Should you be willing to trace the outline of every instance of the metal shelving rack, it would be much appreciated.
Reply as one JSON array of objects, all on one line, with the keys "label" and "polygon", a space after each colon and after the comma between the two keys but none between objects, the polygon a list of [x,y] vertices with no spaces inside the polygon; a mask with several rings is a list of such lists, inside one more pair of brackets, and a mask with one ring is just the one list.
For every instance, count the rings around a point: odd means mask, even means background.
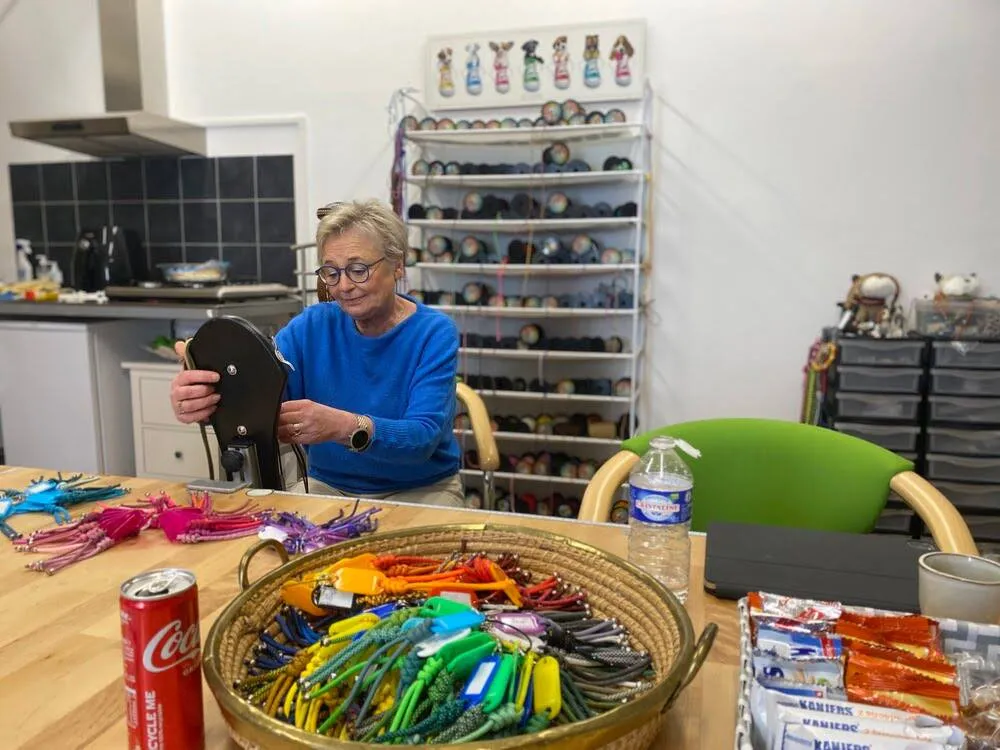
[{"label": "metal shelving rack", "polygon": [[[626,413],[629,433],[636,432],[640,399],[644,392],[642,357],[645,349],[647,288],[651,264],[649,216],[651,176],[652,91],[648,85],[641,100],[617,106],[627,111],[626,123],[524,128],[405,131],[402,161],[404,173],[404,218],[413,203],[460,208],[464,191],[481,190],[510,196],[506,191],[520,191],[544,199],[545,193],[556,190],[579,195],[584,203],[634,201],[639,210],[636,217],[533,219],[529,220],[407,219],[412,247],[423,249],[429,236],[442,233],[456,242],[467,234],[479,237],[503,257],[508,242],[517,236],[534,241],[552,233],[568,240],[567,234],[586,233],[605,245],[634,250],[634,262],[588,265],[437,262],[419,262],[407,268],[410,289],[456,291],[466,282],[476,281],[507,290],[556,285],[571,292],[590,291],[603,281],[628,281],[635,303],[629,308],[496,307],[453,304],[432,306],[453,317],[463,334],[476,327],[494,326],[498,336],[502,327],[536,322],[560,335],[620,335],[627,343],[623,352],[608,352],[460,347],[460,371],[506,375],[509,368],[532,368],[532,376],[544,381],[573,377],[631,378],[631,395],[625,396],[479,389],[492,414],[525,415],[603,411],[613,423]],[[413,175],[411,168],[416,159],[484,163],[541,161],[542,150],[556,141],[569,145],[573,157],[588,161],[592,171],[566,173]],[[616,451],[620,441],[612,439],[496,431],[501,454],[542,451],[567,453],[600,463]],[[588,479],[503,471],[494,473],[498,486],[510,486],[511,494],[543,483],[567,493],[580,494]],[[516,118],[538,113],[536,108],[509,107],[477,112],[469,119]],[[603,171],[603,160],[610,154],[629,157],[632,169]],[[455,430],[464,447],[471,446],[471,432]],[[480,472],[463,468],[462,474],[467,483]],[[615,326],[614,334],[595,333]],[[565,334],[563,330],[576,327],[577,333]]]}]

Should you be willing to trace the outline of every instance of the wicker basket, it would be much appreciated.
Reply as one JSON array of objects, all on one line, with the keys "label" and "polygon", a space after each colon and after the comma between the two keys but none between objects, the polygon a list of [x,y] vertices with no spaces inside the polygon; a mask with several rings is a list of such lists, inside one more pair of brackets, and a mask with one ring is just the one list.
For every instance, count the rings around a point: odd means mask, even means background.
[{"label": "wicker basket", "polygon": [[522,569],[546,576],[557,570],[568,583],[586,587],[595,615],[618,618],[630,631],[639,646],[650,653],[659,679],[653,688],[635,700],[609,712],[581,722],[554,727],[537,734],[465,744],[461,747],[500,748],[563,748],[567,750],[648,748],[661,728],[667,709],[695,675],[707,656],[717,628],[709,624],[696,647],[688,614],[664,586],[622,559],[574,540],[542,531],[502,525],[453,525],[416,528],[371,536],[320,550],[286,563],[249,586],[246,566],[257,551],[272,546],[284,557],[284,549],[275,542],[262,542],[248,550],[240,566],[241,594],[224,610],[209,632],[204,654],[204,672],[234,740],[243,748],[348,748],[375,747],[370,744],[340,741],[296,729],[252,707],[231,689],[233,682],[246,675],[245,660],[260,631],[281,606],[279,590],[284,580],[362,552],[444,556],[461,549],[491,553],[517,551]]}]

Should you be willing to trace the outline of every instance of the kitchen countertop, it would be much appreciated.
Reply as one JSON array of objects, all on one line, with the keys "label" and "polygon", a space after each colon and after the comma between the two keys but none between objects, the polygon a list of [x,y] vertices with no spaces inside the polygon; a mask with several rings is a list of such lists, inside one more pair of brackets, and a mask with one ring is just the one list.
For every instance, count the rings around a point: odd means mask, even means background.
[{"label": "kitchen countertop", "polygon": [[302,301],[296,297],[224,302],[172,302],[156,301],[134,302],[114,301],[103,304],[86,302],[80,303],[0,301],[0,319],[142,319],[161,320],[178,319],[185,320],[217,318],[226,315],[235,315],[249,319],[296,315],[302,308]]}]

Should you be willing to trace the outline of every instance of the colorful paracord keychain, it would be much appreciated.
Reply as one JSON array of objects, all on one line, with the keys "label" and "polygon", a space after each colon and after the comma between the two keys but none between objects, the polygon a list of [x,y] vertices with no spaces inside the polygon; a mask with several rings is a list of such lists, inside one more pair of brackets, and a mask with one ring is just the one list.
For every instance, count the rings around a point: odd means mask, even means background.
[{"label": "colorful paracord keychain", "polygon": [[249,674],[234,686],[238,693],[267,714],[305,730],[341,739],[386,744],[457,743],[535,733],[551,725],[583,720],[617,707],[652,687],[654,675],[649,654],[631,649],[629,635],[617,621],[593,618],[584,591],[568,587],[556,575],[535,583],[519,568],[517,555],[453,555],[448,558],[361,554],[284,583],[280,592],[284,605],[260,635],[246,663]]}]

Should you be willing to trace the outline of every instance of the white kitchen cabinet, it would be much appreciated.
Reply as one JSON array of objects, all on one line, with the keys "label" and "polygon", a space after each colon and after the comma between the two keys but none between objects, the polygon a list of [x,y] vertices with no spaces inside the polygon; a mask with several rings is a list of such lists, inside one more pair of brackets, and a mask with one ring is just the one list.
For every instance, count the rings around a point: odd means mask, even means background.
[{"label": "white kitchen cabinet", "polygon": [[135,474],[131,408],[127,375],[121,370],[121,362],[141,352],[143,346],[162,332],[163,324],[155,321],[116,320],[87,322],[0,321],[0,408],[6,464],[76,472],[124,475]]},{"label": "white kitchen cabinet", "polygon": [[[134,445],[136,475],[185,482],[209,477],[208,455],[198,425],[183,425],[175,419],[170,403],[170,382],[179,370],[179,365],[166,363],[125,362],[121,365],[128,373],[132,404],[132,417],[131,432]],[[206,429],[213,465],[218,463],[218,445],[211,427]]]},{"label": "white kitchen cabinet", "polygon": [[[185,482],[209,477],[208,458],[200,430],[196,425],[183,425],[175,419],[170,403],[170,382],[179,370],[179,365],[166,363],[124,362],[121,366],[128,371],[132,404],[132,433],[134,444],[136,475]],[[289,446],[284,445],[280,448],[287,486],[292,486],[300,477],[294,454]],[[209,426],[206,430],[213,466],[219,479],[219,446],[213,430]]]}]

